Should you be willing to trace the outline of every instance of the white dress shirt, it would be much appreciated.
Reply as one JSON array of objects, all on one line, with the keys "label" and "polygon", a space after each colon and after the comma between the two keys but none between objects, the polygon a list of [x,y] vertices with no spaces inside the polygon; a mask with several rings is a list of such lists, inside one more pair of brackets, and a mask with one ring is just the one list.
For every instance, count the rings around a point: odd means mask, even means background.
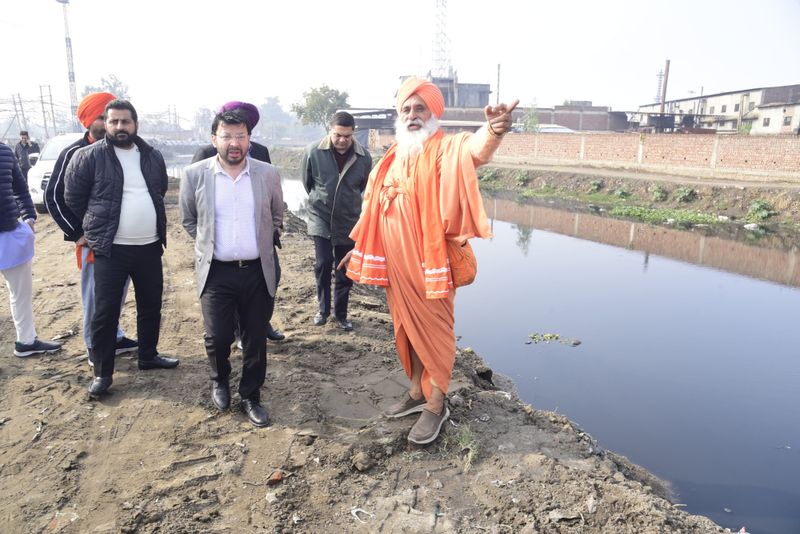
[{"label": "white dress shirt", "polygon": [[245,167],[235,179],[225,172],[219,164],[219,160],[215,158],[215,202],[214,259],[221,261],[250,260],[259,258],[256,235],[255,212],[255,205],[250,173],[249,159],[248,157]]}]

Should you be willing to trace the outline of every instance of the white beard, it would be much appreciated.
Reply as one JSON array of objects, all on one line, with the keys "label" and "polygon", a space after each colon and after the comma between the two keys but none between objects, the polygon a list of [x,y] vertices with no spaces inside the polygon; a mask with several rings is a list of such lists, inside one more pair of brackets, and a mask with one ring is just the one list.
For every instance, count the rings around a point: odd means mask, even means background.
[{"label": "white beard", "polygon": [[439,129],[439,122],[435,115],[431,115],[430,119],[421,125],[420,130],[412,131],[408,129],[410,123],[402,121],[399,116],[395,122],[395,137],[397,144],[397,154],[402,158],[414,157],[421,153],[425,141]]}]

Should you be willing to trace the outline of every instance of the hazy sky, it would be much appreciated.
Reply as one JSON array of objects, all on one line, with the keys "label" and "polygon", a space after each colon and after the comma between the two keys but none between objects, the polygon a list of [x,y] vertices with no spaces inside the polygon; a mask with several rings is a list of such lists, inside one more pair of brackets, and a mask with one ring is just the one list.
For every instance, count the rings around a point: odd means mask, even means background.
[{"label": "hazy sky", "polygon": [[[241,0],[72,0],[67,10],[79,99],[86,85],[96,85],[111,73],[128,85],[131,99],[140,112],[155,113],[174,105],[182,118],[191,119],[196,107],[216,107],[229,100],[261,101],[277,95],[286,110],[308,89],[324,84],[349,93],[352,107],[392,106],[400,74],[425,74],[432,66],[435,0],[273,1]],[[587,100],[621,111],[654,101],[658,71],[671,59],[668,99],[692,96],[690,91],[710,93],[756,87],[800,83],[799,49],[800,0],[620,0],[492,1],[450,0],[447,26],[452,62],[461,82],[488,83],[496,91],[497,65],[501,63],[500,100],[520,99],[523,105],[553,106],[567,100]],[[54,0],[2,0],[0,15],[0,44],[5,52],[0,87],[0,115],[7,116],[11,94],[20,94],[24,100],[38,100],[40,85],[50,85],[56,102],[68,106],[69,99],[62,5]]]}]

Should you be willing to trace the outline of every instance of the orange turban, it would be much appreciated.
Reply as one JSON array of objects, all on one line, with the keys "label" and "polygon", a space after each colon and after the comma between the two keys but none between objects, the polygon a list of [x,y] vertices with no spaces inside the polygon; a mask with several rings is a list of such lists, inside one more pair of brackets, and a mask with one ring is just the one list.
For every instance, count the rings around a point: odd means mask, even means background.
[{"label": "orange turban", "polygon": [[417,94],[425,103],[430,110],[437,118],[441,118],[444,111],[444,99],[442,93],[436,85],[425,79],[414,77],[408,77],[402,84],[398,90],[396,102],[396,107],[398,114],[404,102],[413,94]]},{"label": "orange turban", "polygon": [[78,106],[77,111],[77,118],[86,129],[99,117],[104,114],[105,107],[108,103],[116,98],[113,94],[105,92],[97,92],[88,94],[84,97]]}]

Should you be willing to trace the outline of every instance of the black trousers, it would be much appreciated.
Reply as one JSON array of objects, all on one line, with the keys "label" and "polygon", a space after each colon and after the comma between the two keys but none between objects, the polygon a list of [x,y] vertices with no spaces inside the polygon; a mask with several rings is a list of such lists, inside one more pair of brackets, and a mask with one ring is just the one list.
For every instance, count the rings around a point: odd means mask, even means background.
[{"label": "black trousers", "polygon": [[[279,259],[276,247],[273,247],[273,259],[275,267],[276,279],[276,292],[278,286],[280,282],[281,276],[282,271],[279,263]],[[239,319],[238,312],[234,311],[234,316],[235,324],[236,324],[234,333],[235,339],[241,339],[241,329],[239,325]],[[270,318],[271,320],[272,313],[270,313]],[[274,307],[274,301],[273,304]]]},{"label": "black trousers", "polygon": [[327,317],[331,311],[331,291],[332,271],[335,271],[335,285],[333,302],[334,316],[340,319],[346,319],[350,290],[354,282],[346,276],[345,271],[336,269],[337,265],[348,252],[353,249],[355,245],[333,245],[329,239],[313,236],[316,257],[315,268],[316,287],[320,313]]},{"label": "black trousers", "polygon": [[[271,318],[274,306],[274,298],[269,295],[259,259],[253,260],[240,267],[237,262],[221,262],[214,260],[211,265],[208,277],[200,299],[205,329],[204,342],[211,370],[210,377],[213,381],[227,383],[231,374],[230,355],[231,345],[234,340],[234,332],[237,322],[241,329],[243,365],[239,387],[240,398],[260,399],[260,389],[266,377],[266,340],[267,324]],[[238,321],[234,317],[234,311],[238,312]]]},{"label": "black trousers", "polygon": [[152,360],[158,353],[157,347],[160,327],[163,284],[162,261],[163,248],[159,241],[146,245],[112,245],[111,256],[95,255],[94,266],[95,300],[95,312],[91,323],[92,353],[95,376],[111,377],[114,370],[117,328],[120,315],[120,305],[126,281],[130,276],[135,292],[137,318],[138,356],[140,360]]}]

